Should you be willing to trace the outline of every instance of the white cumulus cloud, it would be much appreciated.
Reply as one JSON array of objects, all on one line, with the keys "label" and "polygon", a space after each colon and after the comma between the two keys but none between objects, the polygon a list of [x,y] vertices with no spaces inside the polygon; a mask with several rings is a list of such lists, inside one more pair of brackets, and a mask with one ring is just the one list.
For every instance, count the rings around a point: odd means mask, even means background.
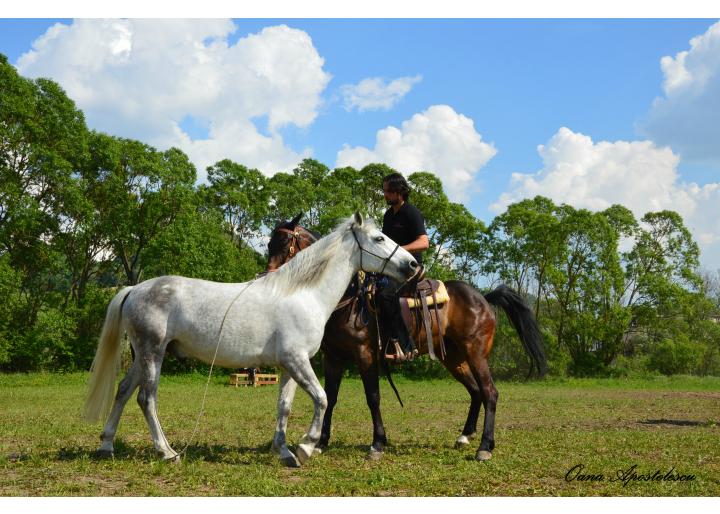
[{"label": "white cumulus cloud", "polygon": [[[322,102],[321,96],[331,77],[323,68],[324,62],[307,33],[283,25],[266,28],[230,44],[228,38],[237,30],[231,20],[110,20],[80,19],[70,25],[56,24],[33,43],[33,49],[19,58],[17,65],[19,72],[28,77],[47,77],[59,82],[85,113],[90,127],[116,135],[138,139],[163,149],[175,145],[189,155],[198,168],[199,178],[205,178],[205,167],[224,157],[272,174],[292,167],[311,151],[306,149],[298,153],[285,144],[278,130],[285,126],[307,127],[316,119]],[[205,121],[209,128],[207,139],[195,140],[181,129],[181,122],[188,117]]]},{"label": "white cumulus cloud", "polygon": [[703,251],[702,262],[716,268],[720,260],[720,226],[717,222],[720,217],[720,182],[702,185],[683,182],[678,172],[679,156],[667,147],[659,147],[649,141],[637,141],[593,142],[591,138],[563,127],[546,144],[537,147],[544,167],[536,173],[530,174],[513,173],[510,191],[503,193],[491,207],[494,212],[501,212],[511,203],[538,195],[549,197],[557,203],[566,203],[578,208],[585,208],[595,211],[603,210],[613,204],[621,204],[632,210],[638,219],[649,211],[674,210],[681,214]]},{"label": "white cumulus cloud", "polygon": [[674,56],[663,56],[660,63],[664,77],[662,86],[665,96],[656,98],[649,113],[639,126],[641,133],[659,144],[670,145],[686,159],[707,160],[720,163],[720,124],[718,120],[720,111],[720,21],[710,27],[705,33],[690,40],[690,49],[679,52]]},{"label": "white cumulus cloud", "polygon": [[475,130],[473,120],[454,111],[449,105],[435,105],[403,122],[401,128],[391,126],[377,131],[375,149],[345,146],[338,154],[336,166],[352,166],[358,169],[372,162],[382,162],[406,174],[418,171],[431,171],[441,179],[451,199],[458,201],[467,200],[468,193],[474,186],[473,181],[476,174],[497,152],[493,144],[484,142],[481,135]]},{"label": "white cumulus cloud", "polygon": [[387,83],[381,78],[367,78],[355,85],[348,84],[341,86],[341,92],[344,99],[345,108],[349,111],[357,107],[360,112],[370,110],[388,110],[398,103],[412,88],[414,85],[422,80],[422,76],[418,75],[414,77],[402,77],[391,81]]}]

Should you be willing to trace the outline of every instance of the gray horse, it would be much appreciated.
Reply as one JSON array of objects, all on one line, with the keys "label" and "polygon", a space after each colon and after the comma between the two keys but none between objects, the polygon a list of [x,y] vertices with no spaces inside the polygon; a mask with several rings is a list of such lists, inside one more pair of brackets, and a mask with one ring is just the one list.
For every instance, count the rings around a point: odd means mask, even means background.
[{"label": "gray horse", "polygon": [[[93,362],[85,413],[89,422],[106,418],[99,454],[112,455],[114,438],[124,406],[136,388],[140,388],[137,399],[149,426],[155,449],[166,459],[179,459],[179,454],[172,449],[163,432],[157,414],[157,390],[162,361],[167,347],[172,342],[174,353],[227,367],[277,366],[282,369],[278,406],[277,424],[272,447],[286,465],[296,467],[309,459],[320,437],[322,421],[327,404],[326,395],[311,366],[310,360],[319,350],[325,325],[354,274],[359,270],[382,273],[404,282],[420,268],[412,256],[356,213],[324,238],[276,272],[247,283],[219,283],[174,276],[158,277],[121,290],[110,303],[98,348]],[[309,430],[301,439],[295,456],[287,447],[285,431],[297,383],[314,401],[314,414]],[[112,401],[120,359],[120,342],[123,331],[128,333],[136,357],[120,384]]]}]

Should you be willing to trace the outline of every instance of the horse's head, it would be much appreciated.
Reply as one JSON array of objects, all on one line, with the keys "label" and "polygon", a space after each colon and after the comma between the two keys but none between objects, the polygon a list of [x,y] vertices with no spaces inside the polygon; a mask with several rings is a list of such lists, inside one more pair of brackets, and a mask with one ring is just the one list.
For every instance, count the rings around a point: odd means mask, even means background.
[{"label": "horse's head", "polygon": [[371,220],[364,220],[361,214],[357,212],[349,221],[349,229],[359,249],[355,254],[360,268],[364,271],[383,274],[401,282],[408,280],[421,271],[421,267],[410,253],[380,231]]},{"label": "horse's head", "polygon": [[269,272],[274,271],[294,257],[300,251],[308,247],[319,239],[319,235],[311,232],[298,224],[303,214],[301,213],[289,221],[279,222],[271,233],[268,245],[268,263],[266,269]]}]

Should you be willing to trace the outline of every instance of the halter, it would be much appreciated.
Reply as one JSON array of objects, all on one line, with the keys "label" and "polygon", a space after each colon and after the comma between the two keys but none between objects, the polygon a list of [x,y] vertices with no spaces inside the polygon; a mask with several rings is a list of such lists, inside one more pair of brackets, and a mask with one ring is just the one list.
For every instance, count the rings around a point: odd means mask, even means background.
[{"label": "halter", "polygon": [[363,268],[362,259],[363,252],[365,252],[380,259],[384,261],[381,269],[379,274],[383,274],[385,268],[390,261],[393,256],[400,247],[400,245],[396,243],[396,246],[387,258],[382,258],[384,257],[378,255],[363,248],[355,232],[354,228],[351,228],[351,230],[360,250],[360,270],[365,271]]}]

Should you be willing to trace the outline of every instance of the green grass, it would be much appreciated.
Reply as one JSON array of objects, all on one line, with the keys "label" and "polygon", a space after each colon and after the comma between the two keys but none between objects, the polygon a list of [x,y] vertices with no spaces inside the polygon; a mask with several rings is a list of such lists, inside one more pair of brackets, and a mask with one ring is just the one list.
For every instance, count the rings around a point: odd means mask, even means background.
[{"label": "green grass", "polygon": [[[530,383],[500,382],[494,458],[482,464],[473,460],[478,441],[474,440],[469,448],[457,450],[452,446],[464,423],[469,400],[463,386],[451,380],[416,381],[396,377],[406,408],[400,408],[386,382],[382,381],[383,413],[390,444],[380,463],[364,460],[371,438],[371,423],[359,379],[344,379],[336,412],[331,448],[300,469],[287,469],[268,451],[274,427],[277,387],[235,389],[225,386],[226,376],[213,377],[201,426],[180,464],[161,462],[154,455],[147,426],[134,400],[128,403],[119,427],[115,460],[96,460],[93,456],[102,426],[84,424],[79,415],[85,391],[86,374],[33,374],[25,375],[0,375],[0,496],[80,496],[91,495],[150,496],[400,495],[469,496],[545,495],[720,496],[720,378],[664,377],[649,379],[554,379]],[[162,376],[159,396],[160,416],[168,438],[176,450],[184,449],[195,426],[206,378],[200,375]],[[696,476],[691,482],[611,482],[606,479],[635,464],[640,473],[675,470]],[[287,431],[293,445],[310,424],[311,403],[303,391],[298,391]],[[575,464],[584,464],[584,473],[603,473],[605,480],[597,482],[565,481],[566,472]]]}]

